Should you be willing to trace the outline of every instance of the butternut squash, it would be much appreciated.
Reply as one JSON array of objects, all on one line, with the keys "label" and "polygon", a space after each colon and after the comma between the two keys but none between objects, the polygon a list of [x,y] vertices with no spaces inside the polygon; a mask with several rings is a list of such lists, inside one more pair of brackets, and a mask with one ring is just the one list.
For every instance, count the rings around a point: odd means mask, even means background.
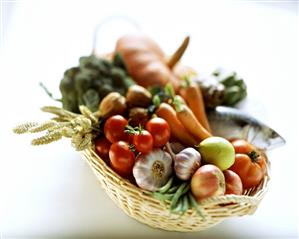
[{"label": "butternut squash", "polygon": [[126,65],[128,72],[137,83],[138,84],[146,88],[150,86],[159,86],[164,87],[167,83],[171,83],[176,91],[178,91],[181,82],[177,76],[172,70],[182,56],[188,45],[189,41],[189,37],[187,37],[178,49],[171,58],[167,59],[167,58],[162,50],[157,44],[156,42],[147,36],[140,33],[141,34],[133,34],[125,35],[118,40],[116,44],[115,52],[120,53]]}]

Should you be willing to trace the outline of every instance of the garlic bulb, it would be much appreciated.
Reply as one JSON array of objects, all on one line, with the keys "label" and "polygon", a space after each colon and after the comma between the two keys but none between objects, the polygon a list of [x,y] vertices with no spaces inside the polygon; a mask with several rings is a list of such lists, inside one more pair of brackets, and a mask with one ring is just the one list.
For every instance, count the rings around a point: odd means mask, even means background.
[{"label": "garlic bulb", "polygon": [[145,189],[151,191],[155,191],[167,183],[172,173],[172,159],[170,155],[166,152],[158,148],[156,148],[148,154],[142,154],[136,158],[136,162],[133,168],[133,174],[137,184],[140,188]]},{"label": "garlic bulb", "polygon": [[174,167],[176,175],[179,179],[184,180],[188,180],[195,172],[200,166],[201,162],[201,156],[199,152],[193,148],[189,147],[190,148],[186,148],[174,156]]}]

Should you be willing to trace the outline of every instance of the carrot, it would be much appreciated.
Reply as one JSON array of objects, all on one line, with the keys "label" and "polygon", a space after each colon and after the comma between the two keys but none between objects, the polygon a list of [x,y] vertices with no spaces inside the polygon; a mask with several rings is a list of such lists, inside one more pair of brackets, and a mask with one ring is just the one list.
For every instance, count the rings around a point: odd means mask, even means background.
[{"label": "carrot", "polygon": [[190,134],[194,135],[196,138],[197,139],[201,141],[204,139],[212,136],[211,133],[206,130],[196,118],[194,114],[190,108],[186,105],[183,105],[183,104],[179,106],[176,114],[178,119],[187,130]]},{"label": "carrot", "polygon": [[182,96],[178,95],[175,95],[175,99],[184,104],[187,104],[185,100]]},{"label": "carrot", "polygon": [[180,93],[180,94],[185,100],[197,119],[201,124],[207,131],[211,132],[211,129],[206,115],[203,97],[200,88],[196,85],[191,83],[190,85],[185,87],[186,88],[181,88]]},{"label": "carrot", "polygon": [[167,121],[170,127],[171,133],[171,135],[187,146],[193,146],[197,144],[199,144],[198,143],[193,136],[189,133],[178,119],[175,111],[169,104],[165,103],[161,103],[159,107],[156,112],[157,115]]}]

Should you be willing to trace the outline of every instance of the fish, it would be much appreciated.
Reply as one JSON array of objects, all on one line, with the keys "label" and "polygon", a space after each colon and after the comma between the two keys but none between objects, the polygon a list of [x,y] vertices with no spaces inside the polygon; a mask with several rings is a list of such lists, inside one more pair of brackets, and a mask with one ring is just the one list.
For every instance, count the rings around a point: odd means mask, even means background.
[{"label": "fish", "polygon": [[282,146],[286,143],[285,139],[274,130],[268,126],[246,113],[238,109],[230,107],[222,106],[217,106],[215,109],[207,111],[207,115],[213,135],[226,138],[237,138],[244,139],[259,148],[266,151]]}]

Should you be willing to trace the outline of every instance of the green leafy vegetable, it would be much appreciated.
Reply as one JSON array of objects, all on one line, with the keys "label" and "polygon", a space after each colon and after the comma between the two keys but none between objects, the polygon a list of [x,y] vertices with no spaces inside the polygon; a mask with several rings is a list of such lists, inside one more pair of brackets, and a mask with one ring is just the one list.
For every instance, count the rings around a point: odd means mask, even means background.
[{"label": "green leafy vegetable", "polygon": [[247,95],[247,88],[245,83],[243,79],[235,72],[222,70],[223,69],[218,69],[213,72],[210,76],[206,76],[201,78],[196,78],[192,79],[200,86],[203,96],[206,108],[213,108],[219,105],[224,105],[233,106],[244,99]]},{"label": "green leafy vegetable", "polygon": [[102,58],[98,58],[93,55],[79,58],[79,67],[73,67],[65,71],[64,76],[60,83],[60,89],[62,96],[62,100],[63,108],[72,112],[79,113],[79,105],[85,105],[93,112],[97,111],[100,102],[106,95],[112,92],[117,92],[124,96],[127,91],[128,87],[135,83],[133,81],[128,75],[124,64],[120,55],[116,54],[112,62]]},{"label": "green leafy vegetable", "polygon": [[230,106],[234,105],[245,98],[247,95],[247,88],[245,83],[243,79],[241,79],[235,72],[231,72],[225,76],[224,72],[222,75],[221,72],[218,76],[220,83],[221,83],[225,86],[224,97],[223,103],[226,105],[230,105]]}]

